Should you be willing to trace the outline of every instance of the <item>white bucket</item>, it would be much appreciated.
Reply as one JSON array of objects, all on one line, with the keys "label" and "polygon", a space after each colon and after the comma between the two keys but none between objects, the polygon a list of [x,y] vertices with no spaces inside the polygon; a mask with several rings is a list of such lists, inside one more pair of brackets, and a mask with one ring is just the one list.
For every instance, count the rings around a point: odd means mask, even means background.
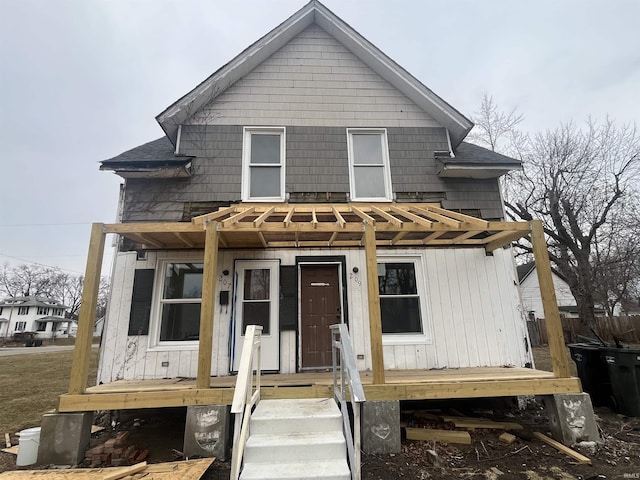
[{"label": "white bucket", "polygon": [[24,430],[20,432],[18,453],[16,461],[17,466],[31,465],[37,462],[38,451],[40,440],[41,427],[37,427]]}]

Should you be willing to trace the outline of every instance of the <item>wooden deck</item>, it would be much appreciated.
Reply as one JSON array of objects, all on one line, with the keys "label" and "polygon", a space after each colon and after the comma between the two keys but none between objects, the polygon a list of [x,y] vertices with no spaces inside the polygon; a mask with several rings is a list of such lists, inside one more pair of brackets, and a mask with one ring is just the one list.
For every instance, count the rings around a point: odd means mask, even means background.
[{"label": "wooden deck", "polygon": [[[558,378],[551,372],[514,367],[478,367],[470,368],[431,370],[385,370],[386,384],[374,384],[372,371],[360,372],[367,400],[407,400],[492,397],[582,392],[579,380],[574,377]],[[184,378],[136,381],[119,381],[87,388],[84,393],[75,395],[68,394],[60,396],[59,411],[66,412],[165,407],[214,404],[231,404],[236,376],[211,377],[210,388],[197,388],[195,379]],[[261,376],[262,398],[315,398],[332,396],[332,372],[314,372],[293,374],[265,374]]]}]

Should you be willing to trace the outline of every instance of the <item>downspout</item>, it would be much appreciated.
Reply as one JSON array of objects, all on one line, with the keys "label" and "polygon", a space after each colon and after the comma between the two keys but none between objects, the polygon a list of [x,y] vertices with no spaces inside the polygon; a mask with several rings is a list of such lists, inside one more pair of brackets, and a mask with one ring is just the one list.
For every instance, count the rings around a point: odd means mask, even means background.
[{"label": "downspout", "polygon": [[175,151],[175,155],[180,155],[180,145],[181,139],[182,125],[181,123],[178,127],[176,141]]}]

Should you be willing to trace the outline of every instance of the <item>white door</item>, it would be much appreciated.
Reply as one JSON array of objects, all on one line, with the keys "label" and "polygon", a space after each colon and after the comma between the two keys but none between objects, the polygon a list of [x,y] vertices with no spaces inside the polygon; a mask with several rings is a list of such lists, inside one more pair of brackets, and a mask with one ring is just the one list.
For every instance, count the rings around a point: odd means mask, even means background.
[{"label": "white door", "polygon": [[247,325],[259,325],[263,327],[261,345],[261,370],[274,371],[279,371],[279,260],[236,260],[234,332],[232,334],[232,370],[237,372],[239,364]]}]

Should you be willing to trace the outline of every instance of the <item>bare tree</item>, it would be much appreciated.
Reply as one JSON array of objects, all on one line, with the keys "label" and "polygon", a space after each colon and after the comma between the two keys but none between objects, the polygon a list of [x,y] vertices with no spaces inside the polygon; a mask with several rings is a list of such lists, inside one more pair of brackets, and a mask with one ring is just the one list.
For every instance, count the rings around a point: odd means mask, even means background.
[{"label": "bare tree", "polygon": [[[476,124],[470,140],[493,150],[518,158],[523,162],[523,171],[513,172],[503,180],[506,215],[514,220],[539,219],[543,221],[551,261],[565,278],[576,300],[582,321],[591,327],[595,325],[594,313],[596,304],[612,315],[618,306],[638,294],[636,287],[640,281],[640,245],[637,240],[640,234],[640,176],[640,138],[634,124],[619,126],[609,119],[599,124],[589,119],[581,129],[571,123],[532,136],[517,129],[524,118],[514,110],[503,114],[491,97],[485,94],[480,109],[473,118]],[[532,252],[531,244],[524,239],[517,244],[520,253],[528,255]]]},{"label": "bare tree", "polygon": [[475,125],[469,136],[470,141],[494,151],[499,151],[505,154],[510,154],[513,149],[522,143],[519,137],[521,137],[518,127],[524,118],[523,114],[518,113],[515,108],[508,113],[502,112],[495,103],[492,96],[485,93],[479,110],[471,117]]},{"label": "bare tree", "polygon": [[[46,297],[60,301],[66,308],[67,313],[72,317],[76,317],[82,302],[82,294],[84,279],[83,275],[75,275],[63,272],[58,269],[50,267],[27,265],[11,266],[4,264],[0,270],[0,295],[14,298],[29,295]],[[97,318],[103,316],[106,310],[106,305],[109,289],[109,281],[103,277],[100,282],[100,287],[98,298]]]},{"label": "bare tree", "polygon": [[[634,126],[617,127],[614,122],[608,120],[600,125],[588,120],[584,129],[579,129],[573,124],[564,125],[555,130],[537,134],[530,143],[530,149],[524,157],[524,171],[510,176],[505,205],[512,218],[526,220],[539,219],[543,221],[551,260],[566,279],[576,300],[582,321],[591,326],[595,326],[594,305],[599,301],[608,300],[612,292],[596,291],[599,284],[606,290],[604,277],[598,275],[608,267],[629,257],[620,246],[621,232],[637,237],[636,226],[625,221],[629,212],[639,207],[637,177],[640,172],[640,139]],[[519,245],[527,251],[531,251],[530,245]],[[621,293],[625,288],[615,288]]]}]

